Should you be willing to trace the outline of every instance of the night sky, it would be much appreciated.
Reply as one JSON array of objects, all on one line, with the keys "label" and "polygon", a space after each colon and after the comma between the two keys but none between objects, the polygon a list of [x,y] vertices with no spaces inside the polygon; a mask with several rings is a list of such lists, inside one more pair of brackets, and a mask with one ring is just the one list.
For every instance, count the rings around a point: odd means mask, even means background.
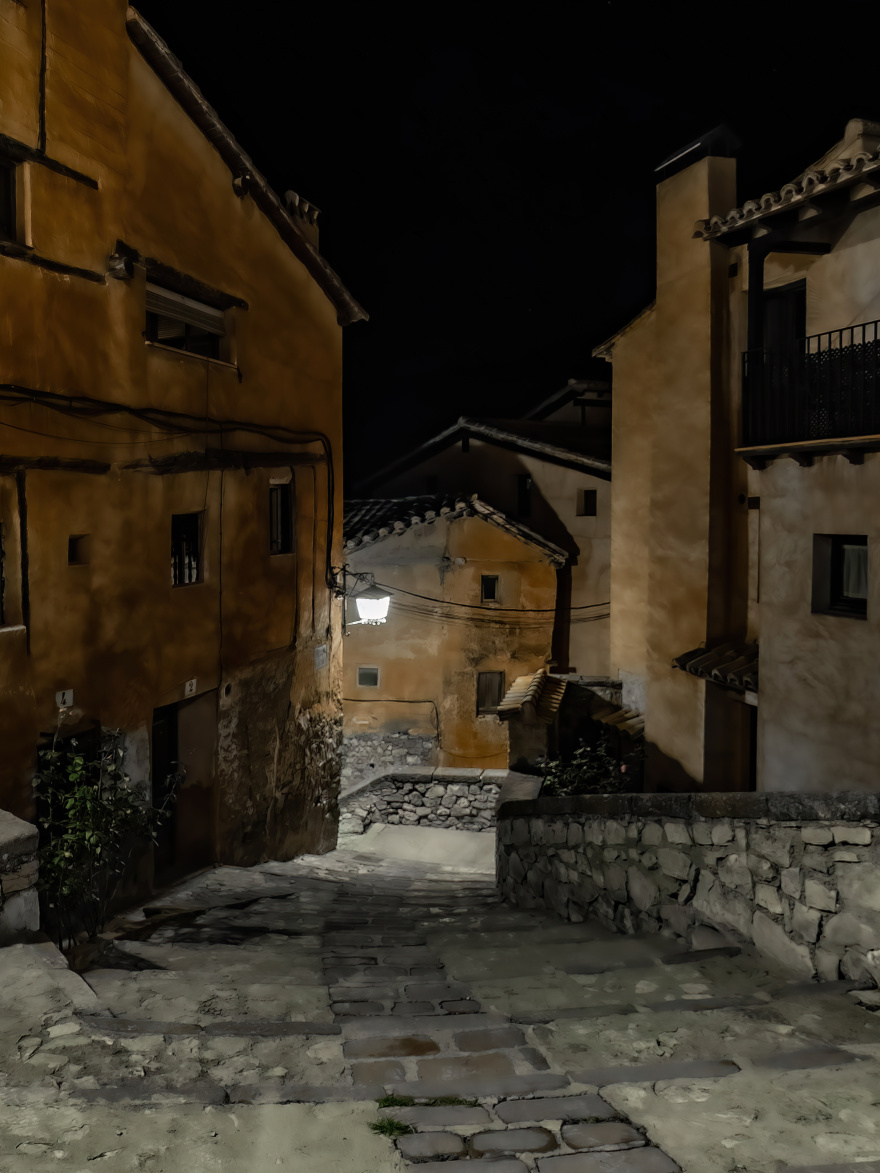
[{"label": "night sky", "polygon": [[344,330],[347,485],[464,415],[512,417],[574,378],[610,378],[611,367],[590,357],[591,349],[636,314],[654,295],[654,168],[674,151],[723,121],[739,135],[739,202],[777,189],[829,149],[851,117],[880,118],[876,62],[880,17],[876,4],[851,1],[823,8],[821,21],[803,5],[582,4],[498,5],[299,4],[288,0],[217,1],[143,0],[136,6],[164,39],[279,195],[291,188],[320,208],[321,251],[371,317]]}]

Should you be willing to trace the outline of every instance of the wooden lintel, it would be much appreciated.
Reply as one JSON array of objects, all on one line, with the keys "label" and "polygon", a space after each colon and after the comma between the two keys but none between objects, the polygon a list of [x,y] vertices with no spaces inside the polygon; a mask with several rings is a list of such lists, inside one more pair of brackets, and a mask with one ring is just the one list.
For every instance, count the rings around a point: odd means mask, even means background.
[{"label": "wooden lintel", "polygon": [[856,465],[860,465],[864,463],[864,458],[865,454],[864,449],[844,449],[843,454],[849,463]]}]

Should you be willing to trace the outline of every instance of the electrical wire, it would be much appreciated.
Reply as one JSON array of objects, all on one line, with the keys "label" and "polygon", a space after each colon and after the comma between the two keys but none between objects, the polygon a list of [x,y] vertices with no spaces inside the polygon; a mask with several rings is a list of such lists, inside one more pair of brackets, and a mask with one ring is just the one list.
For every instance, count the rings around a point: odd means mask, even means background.
[{"label": "electrical wire", "polygon": [[[411,597],[439,604],[478,610],[488,614],[502,612],[507,612],[541,614],[542,613],[555,614],[559,608],[527,608],[497,607],[487,608],[481,604],[470,604],[444,599],[439,599],[405,590],[399,587],[377,582],[375,585],[385,590],[407,595]],[[593,608],[610,606],[610,600],[599,603],[587,604],[563,609],[574,611],[579,610],[588,610]]]}]

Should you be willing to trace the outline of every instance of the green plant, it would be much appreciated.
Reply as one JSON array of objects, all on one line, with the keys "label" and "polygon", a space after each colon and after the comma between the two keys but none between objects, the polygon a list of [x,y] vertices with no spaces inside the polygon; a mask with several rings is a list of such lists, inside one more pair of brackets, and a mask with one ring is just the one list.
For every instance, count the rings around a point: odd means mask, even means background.
[{"label": "green plant", "polygon": [[415,1098],[408,1096],[396,1096],[392,1094],[383,1097],[377,1100],[379,1108],[402,1106],[413,1106],[415,1103]]},{"label": "green plant", "polygon": [[642,740],[635,741],[632,748],[620,758],[613,750],[609,734],[602,731],[589,742],[582,740],[568,759],[554,759],[546,763],[541,793],[542,797],[568,796],[578,794],[617,793],[632,789],[632,780],[638,764],[644,755],[644,744]]},{"label": "green plant", "polygon": [[441,1096],[435,1097],[427,1101],[427,1106],[463,1106],[476,1107],[480,1105],[478,1099],[468,1100],[458,1096]]},{"label": "green plant", "polygon": [[414,1132],[414,1129],[409,1125],[393,1117],[383,1117],[377,1121],[371,1122],[369,1126],[371,1130],[379,1134],[392,1138],[394,1138]]},{"label": "green plant", "polygon": [[133,853],[155,839],[155,829],[169,814],[173,785],[161,809],[152,807],[134,787],[124,769],[123,732],[102,730],[101,750],[95,759],[76,752],[77,740],[71,739],[71,750],[57,748],[57,740],[38,753],[38,772],[33,782],[42,842],[39,852],[39,885],[61,950],[66,941],[73,943],[76,931],[82,928],[92,942],[105,926],[109,906]]}]

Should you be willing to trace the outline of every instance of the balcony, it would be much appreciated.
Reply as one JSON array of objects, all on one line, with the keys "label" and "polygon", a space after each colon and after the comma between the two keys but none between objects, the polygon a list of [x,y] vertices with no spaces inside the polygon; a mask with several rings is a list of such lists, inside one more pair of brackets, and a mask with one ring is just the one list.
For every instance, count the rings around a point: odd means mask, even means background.
[{"label": "balcony", "polygon": [[743,448],[737,450],[744,454],[768,448],[767,457],[792,449],[791,456],[815,448],[830,451],[863,450],[870,445],[866,438],[872,438],[880,446],[880,322],[875,321],[798,339],[789,348],[752,350],[743,353]]}]

